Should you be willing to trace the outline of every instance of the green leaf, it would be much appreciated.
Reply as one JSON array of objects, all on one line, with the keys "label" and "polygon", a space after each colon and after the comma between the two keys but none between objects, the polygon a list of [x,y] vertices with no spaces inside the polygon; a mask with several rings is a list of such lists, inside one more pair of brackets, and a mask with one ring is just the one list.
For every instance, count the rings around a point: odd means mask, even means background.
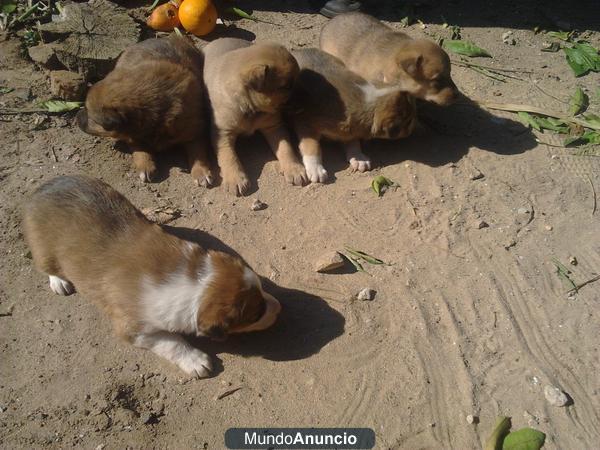
[{"label": "green leaf", "polygon": [[0,94],[4,94],[12,92],[14,89],[15,88],[5,87],[0,87]]},{"label": "green leaf", "polygon": [[522,429],[509,433],[503,441],[502,450],[540,450],[544,444],[546,435],[542,432],[531,428],[522,428]]},{"label": "green leaf", "polygon": [[536,116],[534,119],[541,128],[551,130],[560,133],[568,133],[570,130],[568,124],[558,119],[547,117]]},{"label": "green leaf", "polygon": [[589,98],[580,87],[577,87],[575,92],[573,96],[571,97],[570,102],[570,113],[574,116],[584,111],[587,107],[589,103]]},{"label": "green leaf", "polygon": [[583,115],[583,118],[586,123],[587,128],[600,129],[600,118],[599,116],[595,114],[590,113]]},{"label": "green leaf", "polygon": [[370,255],[362,251],[354,249],[350,247],[346,246],[344,249],[354,257],[360,260],[361,259],[370,264],[376,265],[380,265],[385,264],[383,260],[380,259]]},{"label": "green leaf", "polygon": [[236,7],[231,7],[226,9],[226,12],[234,14],[242,18],[248,19],[250,20],[257,21],[257,19],[252,16],[241,9],[240,9]]},{"label": "green leaf", "polygon": [[385,187],[391,186],[394,184],[391,180],[381,175],[376,177],[372,180],[371,186],[374,192],[380,197],[383,195],[382,188],[382,187],[387,186]]},{"label": "green leaf", "polygon": [[583,134],[579,136],[575,136],[564,139],[563,145],[566,147],[572,147],[581,145],[592,144],[600,144],[600,133],[596,131],[588,131]]},{"label": "green leaf", "polygon": [[468,41],[456,40],[445,40],[443,44],[444,48],[456,54],[472,57],[492,57],[487,51]]},{"label": "green leaf", "polygon": [[540,125],[533,116],[526,112],[518,112],[518,116],[522,123],[527,126],[531,126],[534,130],[541,131],[541,127]]},{"label": "green leaf", "polygon": [[54,100],[50,100],[45,102],[40,103],[40,106],[45,109],[49,112],[57,113],[66,112],[78,109],[83,106],[83,102],[70,102]]},{"label": "green leaf", "polygon": [[2,0],[0,3],[1,7],[0,8],[0,12],[1,12],[8,15],[12,13],[17,9],[17,5],[16,0]]},{"label": "green leaf", "polygon": [[577,43],[570,47],[564,47],[563,50],[566,55],[567,62],[577,77],[587,74],[589,71],[600,72],[600,57],[597,50],[589,44],[583,43]]},{"label": "green leaf", "polygon": [[484,450],[502,450],[502,442],[505,436],[509,433],[511,426],[511,419],[508,417],[498,417],[493,431],[486,441],[484,448]]},{"label": "green leaf", "polygon": [[566,32],[568,31],[559,31],[561,32],[554,31],[550,31],[546,33],[548,36],[562,40],[568,42],[570,41],[572,35],[572,31]]}]

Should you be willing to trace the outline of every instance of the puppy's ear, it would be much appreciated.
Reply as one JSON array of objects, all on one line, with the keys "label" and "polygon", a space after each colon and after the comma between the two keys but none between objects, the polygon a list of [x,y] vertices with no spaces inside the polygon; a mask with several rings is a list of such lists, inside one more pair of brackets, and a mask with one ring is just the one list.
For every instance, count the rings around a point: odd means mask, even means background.
[{"label": "puppy's ear", "polygon": [[260,91],[264,90],[269,73],[270,69],[268,65],[263,64],[259,65],[256,65],[249,69],[245,75],[244,80],[246,85],[255,90]]},{"label": "puppy's ear", "polygon": [[402,60],[400,64],[405,71],[413,78],[417,77],[422,71],[422,66],[423,58],[421,54],[417,56],[411,56]]},{"label": "puppy's ear", "polygon": [[124,111],[117,110],[116,108],[103,108],[101,115],[97,118],[97,122],[107,131],[119,131],[125,128],[128,122],[127,115]]}]

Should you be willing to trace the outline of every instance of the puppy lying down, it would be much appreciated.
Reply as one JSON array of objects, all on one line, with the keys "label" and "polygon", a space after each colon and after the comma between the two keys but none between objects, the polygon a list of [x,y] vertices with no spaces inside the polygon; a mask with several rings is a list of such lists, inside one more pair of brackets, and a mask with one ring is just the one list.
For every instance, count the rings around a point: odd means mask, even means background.
[{"label": "puppy lying down", "polygon": [[323,166],[319,141],[323,137],[342,142],[349,162],[352,169],[362,171],[370,170],[371,166],[369,158],[362,153],[360,141],[373,138],[394,139],[404,138],[411,134],[416,124],[416,111],[413,99],[405,92],[396,87],[379,87],[348,70],[340,60],[318,49],[303,49],[292,52],[300,67],[300,72],[287,108],[287,117],[295,130],[299,141],[299,147],[309,179],[313,182],[326,182],[328,174]]},{"label": "puppy lying down", "polygon": [[204,113],[204,89],[202,81],[203,56],[187,38],[174,35],[167,38],[145,40],[126,49],[119,58],[113,71],[91,88],[87,96],[84,109],[79,112],[77,117],[80,128],[86,133],[118,139],[127,143],[132,151],[134,167],[143,182],[153,181],[157,174],[154,153],[171,149],[174,145],[181,145],[187,153],[192,178],[197,185],[207,186],[213,183],[213,177],[208,160],[208,123]]},{"label": "puppy lying down", "polygon": [[373,17],[362,13],[355,12],[336,16],[323,27],[320,37],[320,49],[341,59],[349,69],[371,82],[377,82],[398,87],[416,97],[442,105],[448,105],[458,98],[458,90],[451,77],[451,64],[447,54],[438,44],[426,39],[413,39],[401,32],[396,32]]},{"label": "puppy lying down", "polygon": [[189,334],[223,340],[228,334],[266,329],[274,323],[280,310],[279,302],[263,290],[258,275],[239,258],[217,251],[206,251],[197,244],[176,238],[148,220],[123,196],[100,180],[82,176],[62,176],[43,184],[24,206],[24,233],[37,269],[48,275],[51,290],[60,295],[69,295],[76,290],[101,307],[110,317],[116,334],[136,346],[150,350],[177,365],[185,372],[197,377],[206,377],[211,373],[212,363],[208,356],[188,343],[180,334]]}]

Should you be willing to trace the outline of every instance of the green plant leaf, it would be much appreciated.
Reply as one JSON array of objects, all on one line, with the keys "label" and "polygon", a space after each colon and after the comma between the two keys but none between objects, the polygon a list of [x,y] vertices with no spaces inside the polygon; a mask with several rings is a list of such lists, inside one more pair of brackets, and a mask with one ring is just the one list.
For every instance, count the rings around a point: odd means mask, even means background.
[{"label": "green plant leaf", "polygon": [[497,418],[496,423],[494,429],[491,434],[486,441],[484,448],[484,450],[502,450],[502,442],[505,436],[509,433],[511,426],[511,419],[508,417],[501,417],[503,416]]},{"label": "green plant leaf", "polygon": [[595,114],[589,113],[589,114],[582,115],[585,122],[586,122],[586,126],[589,128],[596,128],[600,127],[600,118],[599,116]]},{"label": "green plant leaf", "polygon": [[231,7],[226,9],[226,13],[231,13],[236,15],[239,17],[255,21],[257,21],[257,19],[252,16],[241,9],[236,7]]},{"label": "green plant leaf", "polygon": [[577,87],[575,92],[570,100],[570,113],[574,116],[584,111],[587,107],[589,103],[589,98],[580,87]]},{"label": "green plant leaf", "polygon": [[15,88],[5,87],[0,87],[0,94],[4,94],[12,92],[14,89]]},{"label": "green plant leaf", "polygon": [[577,77],[587,74],[589,71],[600,72],[600,56],[595,48],[586,43],[577,43],[570,47],[562,47],[566,55],[567,62]]},{"label": "green plant leaf", "polygon": [[382,188],[382,187],[386,186],[387,187],[391,186],[395,183],[389,179],[383,176],[379,175],[372,180],[371,186],[374,192],[380,197],[383,195]]},{"label": "green plant leaf", "polygon": [[551,43],[543,47],[542,47],[541,51],[544,52],[550,52],[554,53],[559,51],[561,47],[559,43],[555,42],[553,42]]},{"label": "green plant leaf", "polygon": [[534,129],[538,131],[541,131],[541,127],[540,125],[532,115],[526,112],[521,111],[517,114],[519,118],[524,125],[529,126]]},{"label": "green plant leaf", "polygon": [[354,257],[358,259],[361,259],[370,264],[378,265],[385,264],[383,260],[380,259],[370,255],[362,251],[354,249],[350,247],[346,246],[344,249]]},{"label": "green plant leaf", "polygon": [[554,31],[551,31],[547,32],[548,37],[549,36],[560,40],[568,42],[572,39],[571,38],[573,32],[572,31],[566,32],[568,31],[558,31],[560,32]]},{"label": "green plant leaf", "polygon": [[541,128],[551,130],[562,134],[569,133],[570,129],[568,124],[558,119],[547,117],[536,116],[534,119]]},{"label": "green plant leaf", "polygon": [[522,429],[509,433],[504,439],[502,446],[502,450],[540,450],[544,444],[546,435],[540,431],[530,428],[522,428]]},{"label": "green plant leaf", "polygon": [[0,8],[0,12],[1,12],[8,15],[12,13],[17,9],[17,5],[16,0],[2,0],[0,3],[1,7]]},{"label": "green plant leaf", "polygon": [[57,113],[66,112],[78,109],[83,106],[83,102],[71,102],[55,100],[51,100],[44,102],[40,103],[40,106],[45,109],[49,112]]},{"label": "green plant leaf", "polygon": [[581,145],[592,144],[600,144],[600,133],[596,131],[588,131],[579,136],[575,136],[566,138],[562,144],[566,147],[573,147]]},{"label": "green plant leaf", "polygon": [[468,41],[456,40],[445,40],[443,44],[444,48],[456,54],[472,57],[492,57],[487,51]]}]

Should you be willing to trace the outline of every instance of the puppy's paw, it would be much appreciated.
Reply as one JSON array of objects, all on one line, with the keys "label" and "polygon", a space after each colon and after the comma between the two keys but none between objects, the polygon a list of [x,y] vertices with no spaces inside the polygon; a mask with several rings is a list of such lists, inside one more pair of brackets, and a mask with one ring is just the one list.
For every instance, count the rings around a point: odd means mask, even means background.
[{"label": "puppy's paw", "polygon": [[281,164],[281,171],[286,181],[287,182],[293,185],[302,186],[307,183],[307,176],[306,171],[304,167],[301,163],[297,162],[293,162],[288,164]]},{"label": "puppy's paw", "polygon": [[313,183],[322,183],[326,182],[328,178],[328,174],[326,170],[323,166],[319,158],[315,156],[306,156],[302,158],[306,169],[306,173],[309,179]]},{"label": "puppy's paw", "polygon": [[196,378],[204,378],[209,377],[213,369],[211,360],[209,356],[199,350],[194,348],[186,352],[179,358],[178,365],[184,372]]},{"label": "puppy's paw", "polygon": [[245,173],[241,172],[229,174],[223,174],[223,184],[229,193],[233,194],[237,196],[245,195],[249,189],[250,185],[250,182]]},{"label": "puppy's paw", "polygon": [[143,183],[150,183],[155,179],[157,174],[157,170],[156,166],[154,162],[150,161],[142,167],[137,166],[136,168],[138,171],[138,175],[140,179]]},{"label": "puppy's paw", "polygon": [[351,170],[354,172],[355,171],[363,172],[371,170],[371,162],[369,158],[365,155],[360,155],[362,156],[352,157],[349,161]]},{"label": "puppy's paw", "polygon": [[74,287],[71,282],[62,279],[56,276],[50,275],[49,278],[49,282],[51,290],[56,294],[66,296],[74,293],[75,291]]},{"label": "puppy's paw", "polygon": [[198,165],[196,165],[191,169],[191,174],[192,178],[197,185],[203,187],[207,188],[214,184],[214,178],[210,169],[206,167]]}]

